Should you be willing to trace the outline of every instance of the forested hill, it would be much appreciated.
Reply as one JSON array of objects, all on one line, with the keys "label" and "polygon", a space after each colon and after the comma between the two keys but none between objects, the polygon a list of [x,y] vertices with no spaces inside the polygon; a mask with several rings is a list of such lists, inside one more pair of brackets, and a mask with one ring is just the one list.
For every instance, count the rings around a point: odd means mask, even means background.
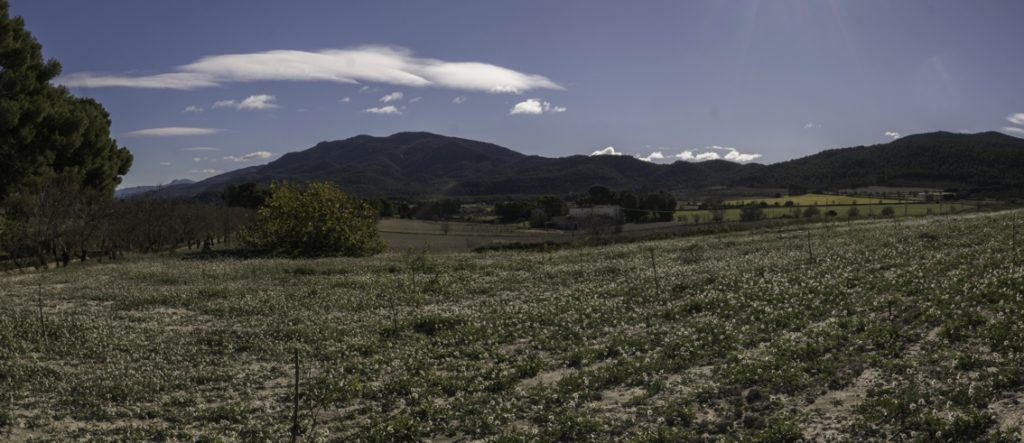
[{"label": "forested hill", "polygon": [[996,132],[987,132],[975,134],[957,134],[946,132],[934,132],[907,136],[885,144],[827,150],[810,156],[769,165],[740,180],[739,184],[754,186],[800,185],[812,189],[838,189],[874,185],[949,188],[992,194],[1018,194],[1024,187],[1024,140]]},{"label": "forested hill", "polygon": [[1024,140],[998,133],[960,134],[941,132],[912,135],[884,144],[827,150],[810,156],[769,165],[751,164],[742,165],[721,160],[693,163],[654,164],[626,156],[574,156],[559,158],[528,156],[494,144],[422,132],[410,132],[381,137],[362,135],[339,141],[322,142],[304,151],[290,153],[268,164],[229,172],[194,184],[161,189],[149,194],[166,197],[216,196],[226,185],[253,182],[329,180],[358,195],[423,198],[446,196],[522,196],[548,194],[565,195],[583,193],[596,183],[615,189],[697,189],[713,186],[746,186],[780,188],[799,186],[809,189],[836,189],[872,185],[930,187],[1001,195],[1018,194],[1024,189]]}]

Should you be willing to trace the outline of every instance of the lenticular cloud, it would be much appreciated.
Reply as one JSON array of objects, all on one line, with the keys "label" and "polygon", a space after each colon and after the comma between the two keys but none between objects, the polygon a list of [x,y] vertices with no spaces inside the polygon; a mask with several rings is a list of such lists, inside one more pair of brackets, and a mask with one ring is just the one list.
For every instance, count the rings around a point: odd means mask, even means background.
[{"label": "lenticular cloud", "polygon": [[125,76],[88,73],[76,73],[58,79],[59,83],[71,87],[120,87],[188,90],[236,82],[273,81],[321,81],[341,83],[379,83],[413,87],[433,87],[497,93],[518,93],[538,89],[565,89],[544,76],[519,72],[508,68],[481,62],[452,62],[415,56],[406,48],[379,46],[366,46],[346,49],[329,49],[317,51],[275,50],[265,52],[208,56],[180,67],[176,72],[144,76]]}]

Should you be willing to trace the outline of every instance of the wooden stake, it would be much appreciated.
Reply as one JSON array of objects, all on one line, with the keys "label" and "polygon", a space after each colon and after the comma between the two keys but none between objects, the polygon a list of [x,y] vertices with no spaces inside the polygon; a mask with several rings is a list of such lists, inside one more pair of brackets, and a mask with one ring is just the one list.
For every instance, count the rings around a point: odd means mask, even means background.
[{"label": "wooden stake", "polygon": [[654,282],[657,294],[660,294],[660,284],[658,278],[658,274],[656,265],[655,252],[652,247],[649,252],[651,257],[652,267],[653,272],[654,276]]},{"label": "wooden stake", "polygon": [[293,408],[291,434],[293,443],[297,442],[298,437],[301,431],[299,420],[299,395],[300,389],[299,366],[299,350],[297,346],[294,351],[294,389]]}]

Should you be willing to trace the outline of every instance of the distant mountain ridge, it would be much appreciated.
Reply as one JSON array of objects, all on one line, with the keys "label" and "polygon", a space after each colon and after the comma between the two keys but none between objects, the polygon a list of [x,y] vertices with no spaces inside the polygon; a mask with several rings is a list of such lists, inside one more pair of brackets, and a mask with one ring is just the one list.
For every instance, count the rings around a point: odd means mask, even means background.
[{"label": "distant mountain ridge", "polygon": [[254,182],[328,180],[357,195],[405,198],[428,198],[470,196],[526,196],[547,194],[564,195],[585,193],[591,186],[599,184],[615,189],[696,189],[714,186],[745,186],[783,188],[796,185],[812,189],[833,189],[877,185],[972,189],[983,192],[1017,192],[1024,188],[1024,140],[999,133],[959,134],[940,132],[912,135],[884,144],[827,150],[805,157],[769,165],[736,163],[720,160],[693,163],[680,161],[670,164],[653,164],[628,156],[574,156],[555,158],[526,155],[495,144],[422,132],[403,132],[384,137],[361,135],[343,140],[319,143],[308,150],[289,153],[268,164],[235,170],[196,183],[163,187],[148,194],[160,197],[214,197],[227,185]]},{"label": "distant mountain ridge", "polygon": [[136,196],[150,192],[159,190],[174,186],[185,185],[196,183],[194,180],[186,179],[176,179],[164,185],[156,185],[142,186],[128,187],[115,190],[115,198],[126,198]]}]

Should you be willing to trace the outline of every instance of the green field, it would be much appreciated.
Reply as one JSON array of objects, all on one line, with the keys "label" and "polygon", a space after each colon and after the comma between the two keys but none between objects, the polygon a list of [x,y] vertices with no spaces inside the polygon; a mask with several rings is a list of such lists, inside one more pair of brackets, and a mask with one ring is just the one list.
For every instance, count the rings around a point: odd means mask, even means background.
[{"label": "green field", "polygon": [[301,441],[679,441],[707,439],[790,441],[797,439],[964,441],[1020,438],[1024,396],[1024,270],[1020,239],[1010,239],[1013,213],[813,224],[779,229],[546,252],[500,252],[430,256],[394,252],[364,259],[283,260],[201,260],[167,256],[0,276],[0,432],[6,440],[278,441],[287,439],[293,405],[294,350],[299,349]]},{"label": "green field", "polygon": [[842,195],[814,194],[802,194],[804,195],[778,197],[774,198],[756,198],[758,197],[728,200],[724,203],[731,205],[742,205],[751,203],[758,204],[763,201],[771,206],[776,205],[784,205],[788,200],[799,206],[824,205],[877,204],[902,203],[902,200],[861,197],[854,197]]},{"label": "green field", "polygon": [[505,224],[415,220],[391,218],[379,220],[378,227],[381,237],[391,251],[419,251],[442,252],[468,251],[478,247],[512,243],[522,243],[552,241],[561,241],[572,238],[574,234],[551,230],[522,229],[517,226]]}]

